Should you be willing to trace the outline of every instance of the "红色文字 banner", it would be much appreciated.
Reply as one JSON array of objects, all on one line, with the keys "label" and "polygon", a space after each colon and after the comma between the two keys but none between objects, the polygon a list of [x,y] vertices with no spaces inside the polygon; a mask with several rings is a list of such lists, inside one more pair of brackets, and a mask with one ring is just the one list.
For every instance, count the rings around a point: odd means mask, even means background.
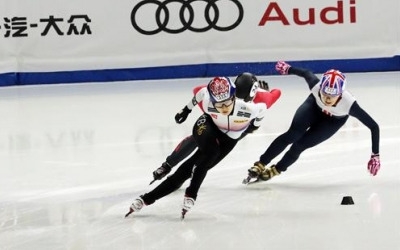
[{"label": "\u7ea2\u8272\u6587\u5b57 banner", "polygon": [[[197,0],[121,0],[117,1],[105,0],[59,0],[56,5],[52,0],[23,1],[19,0],[3,0],[0,6],[0,83],[3,76],[10,77],[9,73],[34,73],[57,72],[96,72],[100,74],[106,70],[123,69],[122,74],[142,75],[145,80],[146,74],[140,69],[156,68],[167,70],[179,66],[175,73],[177,77],[186,69],[196,76],[191,65],[206,65],[207,70],[212,65],[240,66],[248,64],[273,62],[281,59],[289,61],[340,60],[390,58],[400,55],[400,4],[398,0],[378,1],[344,0],[316,0],[300,1],[280,0],[276,1],[260,0],[245,1],[235,0],[215,0],[211,1]],[[106,80],[120,80],[113,77],[110,70]],[[199,72],[199,76],[203,76],[205,72]]]}]

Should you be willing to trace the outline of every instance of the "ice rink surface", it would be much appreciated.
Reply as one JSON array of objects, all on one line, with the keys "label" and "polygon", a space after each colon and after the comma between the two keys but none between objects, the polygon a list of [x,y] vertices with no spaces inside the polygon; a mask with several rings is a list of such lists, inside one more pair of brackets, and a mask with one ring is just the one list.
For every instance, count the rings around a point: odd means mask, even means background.
[{"label": "ice rink surface", "polygon": [[[295,76],[271,76],[259,77],[270,82],[271,88],[281,88],[282,96],[270,110],[259,131],[247,137],[217,166],[209,172],[201,188],[195,205],[182,222],[179,218],[186,183],[179,190],[128,218],[123,218],[133,200],[156,186],[159,182],[149,186],[153,173],[183,137],[190,134],[193,123],[201,112],[196,108],[184,124],[175,124],[174,115],[191,99],[193,86],[206,83],[210,79],[194,79],[109,83],[8,87],[0,88],[0,250],[110,249],[159,250],[233,249],[274,250],[400,250],[400,72],[347,74],[348,88],[356,97],[360,105],[379,123],[381,132],[380,149],[382,168],[374,178],[366,170],[371,151],[370,131],[354,118],[350,118],[345,126],[329,140],[303,153],[298,161],[285,172],[270,181],[248,186],[241,184],[249,168],[275,137],[286,131],[297,108],[308,95],[308,87],[303,79]],[[355,205],[340,205],[343,196],[352,196]]]}]

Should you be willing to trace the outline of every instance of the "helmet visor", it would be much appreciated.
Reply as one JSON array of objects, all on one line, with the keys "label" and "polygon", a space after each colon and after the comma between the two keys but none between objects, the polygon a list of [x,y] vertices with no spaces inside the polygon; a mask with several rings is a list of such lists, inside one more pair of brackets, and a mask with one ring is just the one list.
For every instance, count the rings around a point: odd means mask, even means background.
[{"label": "helmet visor", "polygon": [[218,102],[214,103],[214,107],[217,108],[223,108],[224,106],[227,107],[231,106],[234,102],[234,98],[231,98],[227,100],[222,102]]},{"label": "helmet visor", "polygon": [[321,91],[320,91],[322,95],[332,97],[336,97],[341,95],[343,93],[340,93],[337,89],[333,89],[326,86],[325,88],[321,88]]}]

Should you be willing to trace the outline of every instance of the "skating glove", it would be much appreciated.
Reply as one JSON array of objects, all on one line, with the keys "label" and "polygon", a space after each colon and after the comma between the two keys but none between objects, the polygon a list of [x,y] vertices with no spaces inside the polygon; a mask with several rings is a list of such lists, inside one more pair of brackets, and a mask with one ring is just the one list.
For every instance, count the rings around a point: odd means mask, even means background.
[{"label": "skating glove", "polygon": [[254,118],[250,123],[246,130],[243,132],[247,134],[252,133],[258,129],[259,129],[259,126],[255,126],[254,124],[255,120]]},{"label": "skating glove", "polygon": [[186,105],[180,112],[175,115],[175,121],[179,124],[183,123],[187,118],[188,116],[191,112],[191,111]]},{"label": "skating glove", "polygon": [[253,119],[247,128],[241,135],[238,140],[241,140],[242,139],[249,134],[252,133],[258,129],[260,127],[254,126],[254,123],[255,119]]},{"label": "skating glove", "polygon": [[258,81],[259,85],[260,88],[265,90],[268,91],[269,91],[269,87],[268,82],[261,80]]},{"label": "skating glove", "polygon": [[368,163],[368,170],[371,174],[371,175],[375,176],[379,170],[381,165],[380,162],[379,154],[372,154],[370,159]]},{"label": "skating glove", "polygon": [[287,63],[283,61],[278,61],[276,64],[275,68],[280,74],[284,75],[288,74],[288,70],[292,66]]}]

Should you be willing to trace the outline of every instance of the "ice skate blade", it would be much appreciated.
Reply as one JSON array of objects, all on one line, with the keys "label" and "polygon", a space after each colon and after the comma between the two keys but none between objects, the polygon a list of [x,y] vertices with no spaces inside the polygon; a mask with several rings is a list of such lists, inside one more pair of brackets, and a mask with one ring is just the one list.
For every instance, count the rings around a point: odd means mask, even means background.
[{"label": "ice skate blade", "polygon": [[154,180],[152,180],[149,184],[149,185],[153,184],[156,180],[155,178]]},{"label": "ice skate blade", "polygon": [[254,180],[247,183],[247,185],[255,184],[260,182],[262,181],[258,178]]},{"label": "ice skate blade", "polygon": [[252,178],[250,176],[246,177],[244,180],[243,178],[242,184],[246,184],[245,185],[249,183]]},{"label": "ice skate blade", "polygon": [[131,207],[129,211],[125,216],[126,219],[128,216],[134,212],[134,211]]},{"label": "ice skate blade", "polygon": [[182,209],[181,218],[181,220],[184,220],[185,216],[185,214],[189,211],[185,209]]},{"label": "ice skate blade", "polygon": [[244,179],[242,183],[246,185],[249,185],[254,184],[262,181],[260,180],[262,179],[257,178],[253,180],[252,179],[254,178],[249,177],[251,178],[247,177],[249,178]]},{"label": "ice skate blade", "polygon": [[[250,184],[255,183],[260,181],[261,180],[257,177],[253,177],[249,176],[243,180],[242,183],[243,184],[247,185]],[[255,180],[252,180],[253,179]]]}]

